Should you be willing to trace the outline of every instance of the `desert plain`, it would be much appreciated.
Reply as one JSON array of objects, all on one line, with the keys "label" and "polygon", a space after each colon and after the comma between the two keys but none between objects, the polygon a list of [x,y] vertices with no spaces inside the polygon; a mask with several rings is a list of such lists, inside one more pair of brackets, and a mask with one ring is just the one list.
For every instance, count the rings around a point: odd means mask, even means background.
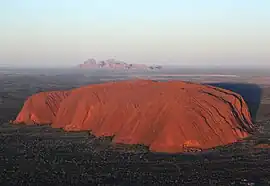
[{"label": "desert plain", "polygon": [[[157,71],[136,71],[132,72],[120,71],[97,71],[82,69],[0,69],[0,76],[0,122],[0,185],[114,185],[250,185],[270,185],[270,163],[268,143],[270,144],[270,71],[263,69],[206,69],[174,68]],[[240,94],[248,105],[254,123],[257,129],[257,133],[241,142],[224,147],[220,147],[197,153],[191,153],[171,154],[150,152],[144,145],[113,145],[110,138],[97,138],[86,132],[67,132],[60,129],[54,129],[47,125],[28,126],[22,125],[13,125],[8,122],[14,119],[22,107],[26,98],[37,92],[56,90],[65,90],[86,85],[112,81],[118,81],[135,78],[159,80],[157,81],[178,80],[189,81],[212,85],[231,90]]]}]

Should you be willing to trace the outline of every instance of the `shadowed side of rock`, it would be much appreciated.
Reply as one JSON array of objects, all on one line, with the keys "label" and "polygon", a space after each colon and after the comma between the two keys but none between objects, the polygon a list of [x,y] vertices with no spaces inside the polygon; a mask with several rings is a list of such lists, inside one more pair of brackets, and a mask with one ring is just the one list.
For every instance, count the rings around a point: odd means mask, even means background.
[{"label": "shadowed side of rock", "polygon": [[211,83],[207,85],[209,85],[232,91],[240,95],[241,95],[247,104],[251,115],[253,119],[253,121],[256,121],[257,117],[257,113],[259,109],[261,101],[262,92],[262,88],[259,85],[247,83],[238,83],[220,82],[218,83]]}]

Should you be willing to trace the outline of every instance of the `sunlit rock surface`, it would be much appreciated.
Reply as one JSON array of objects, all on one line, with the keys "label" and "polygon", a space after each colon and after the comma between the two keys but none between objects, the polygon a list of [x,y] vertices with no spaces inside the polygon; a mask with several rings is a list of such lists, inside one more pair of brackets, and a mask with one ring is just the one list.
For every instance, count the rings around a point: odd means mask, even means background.
[{"label": "sunlit rock surface", "polygon": [[51,123],[53,128],[62,128],[68,131],[83,131],[88,130],[97,137],[104,136],[114,136],[112,141],[116,143],[133,144],[142,144],[149,146],[150,150],[158,152],[182,152],[190,150],[201,150],[233,143],[241,139],[246,137],[253,132],[253,126],[248,108],[245,102],[241,96],[233,92],[215,87],[179,81],[159,82],[147,80],[128,80],[130,81],[113,82],[82,87],[68,91],[64,91],[44,93],[39,93],[29,97],[14,123],[38,124],[47,123]]}]

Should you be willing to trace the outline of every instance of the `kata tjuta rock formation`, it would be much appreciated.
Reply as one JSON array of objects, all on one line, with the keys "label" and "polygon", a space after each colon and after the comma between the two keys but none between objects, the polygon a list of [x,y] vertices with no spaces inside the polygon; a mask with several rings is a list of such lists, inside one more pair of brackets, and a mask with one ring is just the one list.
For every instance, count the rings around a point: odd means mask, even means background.
[{"label": "kata tjuta rock formation", "polygon": [[52,121],[52,127],[59,128],[69,131],[89,131],[97,137],[104,136],[113,136],[113,142],[117,143],[132,144],[143,144],[149,146],[150,150],[161,152],[182,152],[189,148],[193,148],[201,150],[232,143],[238,140],[246,137],[253,132],[254,128],[248,108],[245,102],[241,96],[233,92],[215,87],[178,81],[158,82],[147,80],[130,80],[128,81],[112,82],[108,83],[92,85],[74,89],[61,94],[61,91],[56,94],[41,93],[34,95],[27,100],[25,104],[14,123],[25,123],[29,124],[38,123],[47,123]]},{"label": "kata tjuta rock formation", "polygon": [[113,59],[103,60],[105,61],[99,61],[99,62],[92,58],[87,60],[82,64],[79,64],[78,66],[79,68],[88,69],[113,69],[130,70],[130,69],[137,70],[158,70],[162,68],[162,67],[157,65],[149,66],[148,66],[144,64],[131,64]]}]

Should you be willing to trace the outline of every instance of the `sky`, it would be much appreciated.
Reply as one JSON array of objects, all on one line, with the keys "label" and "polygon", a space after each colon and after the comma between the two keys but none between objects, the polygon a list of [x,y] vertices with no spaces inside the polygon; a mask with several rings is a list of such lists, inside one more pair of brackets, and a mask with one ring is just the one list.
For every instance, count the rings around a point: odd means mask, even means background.
[{"label": "sky", "polygon": [[95,58],[99,60],[113,58],[131,63],[160,64],[201,66],[222,65],[252,65],[261,66],[270,65],[270,0],[265,0],[0,0],[0,65],[17,66],[39,66],[43,67],[56,66],[70,66],[79,64],[89,58]]}]

